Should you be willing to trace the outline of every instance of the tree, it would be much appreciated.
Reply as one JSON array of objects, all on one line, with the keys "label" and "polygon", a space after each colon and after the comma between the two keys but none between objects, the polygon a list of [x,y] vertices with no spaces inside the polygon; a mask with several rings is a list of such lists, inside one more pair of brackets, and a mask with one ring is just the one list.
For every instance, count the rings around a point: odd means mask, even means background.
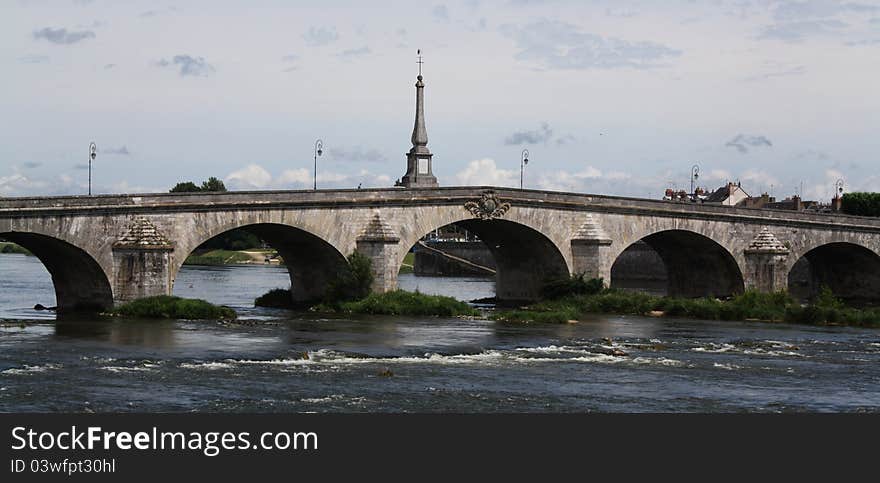
[{"label": "tree", "polygon": [[171,193],[187,192],[226,192],[227,190],[222,180],[212,176],[207,180],[202,182],[201,187],[190,181],[177,183],[170,191]]},{"label": "tree", "polygon": [[202,191],[200,187],[194,184],[191,180],[186,182],[180,182],[175,185],[170,191],[171,193],[188,192],[197,192]]},{"label": "tree", "polygon": [[210,192],[226,192],[227,190],[222,180],[212,176],[208,180],[203,182],[201,186],[201,191]]},{"label": "tree", "polygon": [[843,195],[842,204],[842,211],[846,214],[861,216],[871,216],[875,217],[880,216],[880,193],[864,192],[851,192]]}]

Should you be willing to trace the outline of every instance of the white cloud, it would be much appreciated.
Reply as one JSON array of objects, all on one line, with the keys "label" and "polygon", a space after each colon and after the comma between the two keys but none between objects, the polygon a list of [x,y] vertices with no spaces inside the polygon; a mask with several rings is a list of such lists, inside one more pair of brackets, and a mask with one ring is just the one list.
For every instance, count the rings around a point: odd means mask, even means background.
[{"label": "white cloud", "polygon": [[[312,188],[314,181],[314,175],[312,170],[305,168],[286,170],[276,177],[258,164],[251,164],[230,174],[224,180],[228,187],[233,190],[262,189],[301,189]],[[388,187],[393,184],[389,176],[382,174],[375,174],[367,170],[362,170],[355,174],[321,170],[319,165],[317,180],[318,189],[345,188],[354,188],[360,185],[364,187]]]},{"label": "white cloud", "polygon": [[237,189],[255,189],[265,188],[270,184],[272,177],[270,173],[260,166],[255,164],[251,164],[244,168],[229,174],[224,181],[230,188]]},{"label": "white cloud", "polygon": [[459,185],[465,186],[472,185],[485,185],[515,187],[519,187],[519,171],[499,169],[496,165],[495,160],[487,159],[472,160],[465,168],[456,175]]}]

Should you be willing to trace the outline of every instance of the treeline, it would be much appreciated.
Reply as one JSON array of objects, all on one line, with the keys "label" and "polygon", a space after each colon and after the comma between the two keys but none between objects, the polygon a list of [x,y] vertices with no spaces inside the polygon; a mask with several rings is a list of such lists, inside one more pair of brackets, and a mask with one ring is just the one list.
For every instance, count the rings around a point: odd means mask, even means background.
[{"label": "treeline", "polygon": [[852,192],[843,195],[841,208],[844,213],[851,215],[876,217],[880,216],[880,193],[872,192]]}]

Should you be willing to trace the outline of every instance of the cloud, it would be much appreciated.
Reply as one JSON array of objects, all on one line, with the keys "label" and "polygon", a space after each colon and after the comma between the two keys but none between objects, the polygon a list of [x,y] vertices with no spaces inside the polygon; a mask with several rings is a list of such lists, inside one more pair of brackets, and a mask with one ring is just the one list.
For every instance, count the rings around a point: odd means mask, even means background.
[{"label": "cloud", "polygon": [[837,0],[806,0],[804,1],[787,1],[779,2],[774,10],[773,17],[778,20],[789,21],[794,20],[824,18],[834,17],[846,13],[871,13],[880,11],[880,7],[858,3],[844,2]]},{"label": "cloud", "polygon": [[338,40],[339,36],[335,28],[336,27],[319,27],[317,28],[313,26],[303,36],[307,44],[314,47],[327,45]]},{"label": "cloud", "polygon": [[521,27],[508,24],[501,26],[501,33],[514,41],[519,49],[514,59],[535,63],[546,69],[605,69],[626,68],[645,69],[666,66],[664,62],[670,58],[679,56],[682,52],[657,43],[646,41],[632,42],[625,40],[582,32],[577,26],[559,21],[541,20]]},{"label": "cloud", "polygon": [[605,11],[605,15],[610,17],[627,18],[632,18],[637,16],[638,12],[634,10],[624,9],[607,8]]},{"label": "cloud", "polygon": [[563,145],[575,141],[575,137],[571,133],[554,139],[553,131],[547,122],[542,122],[538,130],[526,130],[514,132],[504,140],[504,145],[525,145],[546,144],[552,141],[557,145]]},{"label": "cloud", "polygon": [[284,62],[294,62],[299,60],[301,56],[294,54],[290,54],[285,56],[280,59]]},{"label": "cloud", "polygon": [[349,49],[341,52],[337,54],[337,57],[344,59],[352,59],[367,55],[371,53],[370,47],[365,46],[360,48],[354,49]]},{"label": "cloud", "polygon": [[[628,173],[617,171],[604,172],[596,167],[588,165],[577,171],[558,170],[554,171],[537,170],[527,166],[524,172],[524,187],[528,188],[572,192],[612,194],[626,196],[650,196],[656,194],[664,186],[660,176],[637,178]],[[472,161],[461,171],[456,174],[457,185],[467,186],[480,185],[519,187],[520,179],[519,165],[512,169],[500,169],[493,159],[479,159]]]},{"label": "cloud", "polygon": [[25,162],[22,164],[24,168],[28,169],[32,169],[40,167],[43,163],[39,162],[29,161],[30,162]]},{"label": "cloud", "polygon": [[841,21],[832,19],[830,20],[811,20],[792,22],[774,24],[763,28],[757,38],[761,39],[779,40],[790,42],[798,42],[808,37],[837,34],[849,25]]},{"label": "cloud", "polygon": [[161,67],[179,66],[179,74],[181,77],[192,76],[192,77],[207,76],[215,72],[215,68],[202,57],[193,57],[189,55],[181,54],[183,55],[175,55],[170,62],[166,59],[162,59],[156,64]]},{"label": "cloud", "polygon": [[[310,169],[304,168],[283,171],[279,177],[274,177],[264,168],[256,164],[251,164],[244,168],[229,174],[224,181],[232,189],[298,189],[311,188],[313,184],[313,173]],[[317,181],[319,188],[356,188],[359,184],[363,187],[387,187],[392,185],[391,177],[385,175],[372,173],[366,170],[362,170],[357,173],[340,173],[324,170],[319,168]]]},{"label": "cloud", "polygon": [[112,69],[116,67],[116,64],[110,63],[109,64],[105,64],[103,68],[106,70],[108,70]]},{"label": "cloud", "polygon": [[504,142],[507,145],[515,145],[530,144],[530,145],[546,143],[552,138],[553,132],[548,123],[543,122],[538,130],[522,131],[515,132],[506,138]]},{"label": "cloud", "polygon": [[73,169],[80,170],[85,170],[89,169],[89,165],[85,163],[81,163],[73,166]]},{"label": "cloud", "polygon": [[502,186],[513,187],[519,187],[520,175],[519,170],[509,170],[499,169],[496,165],[495,161],[487,158],[471,161],[463,170],[455,175],[459,186],[478,185]]},{"label": "cloud", "polygon": [[271,174],[259,165],[251,164],[242,169],[232,172],[223,180],[231,187],[239,189],[260,189],[268,187],[272,179]]},{"label": "cloud", "polygon": [[17,58],[18,62],[24,64],[30,64],[49,63],[49,57],[45,55],[28,55]]},{"label": "cloud", "polygon": [[47,27],[32,33],[35,40],[44,39],[54,44],[69,45],[91,38],[95,38],[96,36],[94,32],[90,30],[76,31],[69,31],[64,28],[54,29]]},{"label": "cloud", "polygon": [[354,162],[382,162],[387,159],[385,155],[375,148],[365,149],[360,146],[351,149],[339,148],[332,148],[328,149],[328,153],[333,159]]},{"label": "cloud", "polygon": [[450,20],[449,11],[446,5],[441,4],[433,7],[432,12],[433,17],[438,21],[447,22]]},{"label": "cloud", "polygon": [[112,148],[102,149],[99,151],[101,154],[112,155],[121,155],[126,156],[131,155],[126,146],[124,145],[118,148]]},{"label": "cloud", "polygon": [[867,40],[853,41],[849,41],[844,44],[850,46],[867,46],[880,45],[880,39],[869,39]]},{"label": "cloud", "polygon": [[555,142],[558,145],[564,145],[575,141],[576,139],[573,135],[569,134],[567,135],[566,135],[556,139]]},{"label": "cloud", "polygon": [[734,147],[742,154],[749,152],[749,147],[772,147],[772,142],[764,136],[755,136],[740,134],[724,145],[727,147]]},{"label": "cloud", "polygon": [[768,70],[762,73],[750,76],[743,79],[745,81],[750,82],[764,80],[777,77],[783,77],[796,76],[805,74],[808,71],[804,65],[793,66],[789,67],[780,65],[774,68],[772,67]]}]

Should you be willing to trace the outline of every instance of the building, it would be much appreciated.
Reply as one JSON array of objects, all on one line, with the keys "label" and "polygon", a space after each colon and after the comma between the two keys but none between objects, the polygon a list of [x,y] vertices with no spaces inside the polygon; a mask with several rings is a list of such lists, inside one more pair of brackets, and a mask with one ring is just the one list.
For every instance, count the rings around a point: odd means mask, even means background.
[{"label": "building", "polygon": [[719,188],[707,196],[703,201],[704,203],[711,204],[718,204],[726,206],[737,206],[751,196],[741,187],[741,183],[737,182],[737,183],[728,182],[726,185]]}]

